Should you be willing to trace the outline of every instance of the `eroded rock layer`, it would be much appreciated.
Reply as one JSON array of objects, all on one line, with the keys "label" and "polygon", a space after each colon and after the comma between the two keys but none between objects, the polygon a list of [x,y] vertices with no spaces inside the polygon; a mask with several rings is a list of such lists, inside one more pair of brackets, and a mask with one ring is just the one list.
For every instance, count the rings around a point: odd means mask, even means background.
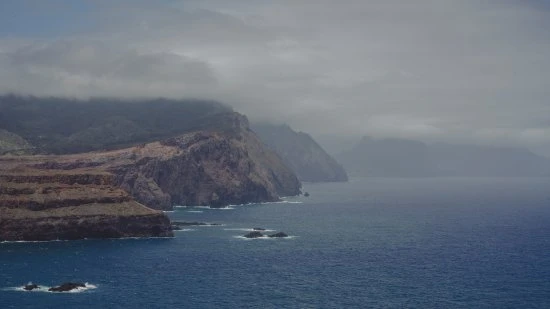
[{"label": "eroded rock layer", "polygon": [[81,169],[68,170],[41,170],[22,167],[15,169],[5,169],[10,164],[0,165],[5,168],[0,170],[0,241],[25,241],[68,240],[88,238],[153,237],[163,237],[172,236],[169,219],[161,212],[148,208],[137,202],[125,191],[115,186],[113,175],[107,172]]},{"label": "eroded rock layer", "polygon": [[299,195],[301,186],[296,176],[273,151],[266,149],[263,144],[249,128],[247,118],[234,112],[209,120],[216,122],[216,130],[208,130],[212,125],[206,122],[202,130],[184,134],[158,142],[149,143],[127,148],[111,151],[55,156],[8,156],[0,157],[0,164],[12,168],[23,166],[46,171],[59,170],[69,171],[86,168],[113,174],[113,181],[116,186],[126,191],[139,202],[155,209],[171,209],[173,205],[206,205],[217,207],[232,204],[275,201],[281,196]]}]

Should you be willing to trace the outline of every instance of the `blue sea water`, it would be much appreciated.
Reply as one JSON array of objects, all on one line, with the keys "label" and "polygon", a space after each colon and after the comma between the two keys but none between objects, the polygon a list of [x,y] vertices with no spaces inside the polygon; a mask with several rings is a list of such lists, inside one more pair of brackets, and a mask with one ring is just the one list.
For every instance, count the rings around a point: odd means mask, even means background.
[{"label": "blue sea water", "polygon": [[[550,179],[539,178],[491,179],[440,178],[402,179],[364,178],[345,183],[305,184],[304,189],[312,196],[287,198],[285,203],[237,206],[222,210],[199,208],[178,208],[169,215],[175,220],[216,222],[223,226],[190,227],[187,231],[178,231],[173,239],[88,240],[35,243],[0,243],[0,308],[178,308],[550,308]],[[77,293],[58,294],[43,292],[26,292],[15,289],[30,281],[46,286],[52,286],[67,281],[87,282],[96,287]],[[244,239],[240,237],[253,227],[263,227],[292,235],[291,239]]]}]

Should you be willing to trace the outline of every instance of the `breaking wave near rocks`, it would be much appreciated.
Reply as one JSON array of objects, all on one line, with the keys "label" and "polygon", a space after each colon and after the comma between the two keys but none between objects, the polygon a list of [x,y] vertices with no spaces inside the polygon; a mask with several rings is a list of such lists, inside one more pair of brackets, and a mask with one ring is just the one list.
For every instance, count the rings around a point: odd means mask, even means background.
[{"label": "breaking wave near rocks", "polygon": [[97,289],[97,285],[92,284],[87,282],[85,283],[73,284],[65,283],[59,286],[50,286],[35,284],[30,282],[25,285],[21,286],[3,288],[2,290],[7,291],[21,292],[30,293],[54,293],[58,294],[69,293],[80,293],[92,290]]}]

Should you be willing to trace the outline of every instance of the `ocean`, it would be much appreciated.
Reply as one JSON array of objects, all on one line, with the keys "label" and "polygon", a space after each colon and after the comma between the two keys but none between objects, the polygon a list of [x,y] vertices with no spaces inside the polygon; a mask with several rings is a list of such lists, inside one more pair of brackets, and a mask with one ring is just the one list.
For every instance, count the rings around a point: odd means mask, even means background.
[{"label": "ocean", "polygon": [[[432,178],[414,179],[356,178],[347,183],[303,184],[310,197],[285,197],[284,202],[235,206],[220,210],[197,207],[179,207],[167,214],[174,220],[219,223],[221,226],[194,226],[177,232],[174,239],[90,240],[0,244],[0,308],[360,308],[550,308],[550,178],[512,178],[504,179],[482,178]],[[87,288],[74,293],[26,292],[19,288],[30,281],[48,287],[68,281],[88,282]],[[292,237],[285,239],[245,239],[241,236],[254,227],[268,228],[267,234],[283,231]]]}]

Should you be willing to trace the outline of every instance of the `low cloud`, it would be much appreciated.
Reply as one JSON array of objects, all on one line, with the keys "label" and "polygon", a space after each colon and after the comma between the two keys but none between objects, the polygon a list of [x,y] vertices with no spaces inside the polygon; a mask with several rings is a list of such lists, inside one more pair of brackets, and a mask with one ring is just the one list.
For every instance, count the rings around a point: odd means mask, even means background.
[{"label": "low cloud", "polygon": [[226,102],[255,119],[289,123],[293,127],[319,135],[335,137],[369,135],[381,137],[401,137],[433,141],[468,142],[526,146],[550,155],[550,84],[550,38],[548,34],[550,11],[539,1],[462,1],[440,0],[399,1],[394,0],[354,1],[208,1],[133,2],[99,2],[85,20],[96,20],[96,26],[68,35],[34,38],[14,35],[0,39],[0,91],[42,95],[143,97],[150,96],[208,98]]}]

